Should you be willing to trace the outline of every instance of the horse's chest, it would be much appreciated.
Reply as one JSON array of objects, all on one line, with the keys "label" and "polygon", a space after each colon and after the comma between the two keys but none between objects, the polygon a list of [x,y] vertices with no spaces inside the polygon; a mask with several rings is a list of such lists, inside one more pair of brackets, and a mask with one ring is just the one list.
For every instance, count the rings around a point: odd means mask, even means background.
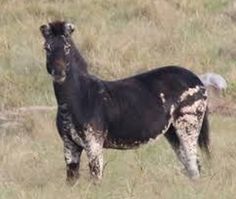
[{"label": "horse's chest", "polygon": [[69,111],[67,110],[60,110],[59,112],[59,116],[61,123],[62,129],[63,127],[63,133],[76,143],[78,145],[83,147],[85,145],[84,140],[83,138],[82,140],[82,135],[79,134],[76,130],[74,125],[72,121],[72,117]]}]

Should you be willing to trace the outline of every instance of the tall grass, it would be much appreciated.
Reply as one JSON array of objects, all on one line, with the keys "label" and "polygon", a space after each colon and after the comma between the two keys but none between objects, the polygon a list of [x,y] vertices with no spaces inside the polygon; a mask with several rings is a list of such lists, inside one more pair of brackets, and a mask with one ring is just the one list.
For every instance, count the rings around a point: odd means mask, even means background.
[{"label": "tall grass", "polygon": [[42,38],[38,29],[41,24],[54,20],[65,20],[75,23],[76,29],[73,37],[85,58],[90,63],[90,72],[105,79],[117,79],[160,66],[173,64],[185,66],[197,73],[212,71],[222,74],[228,81],[231,86],[230,94],[235,95],[235,87],[232,83],[235,79],[235,60],[236,50],[234,46],[236,26],[227,13],[232,11],[233,2],[229,0],[209,0],[189,1],[163,0],[159,1],[123,0],[118,1],[108,0],[97,0],[66,1],[58,0],[46,1],[42,0],[32,1],[1,0],[0,27],[0,97],[2,109],[30,104],[54,104],[50,82],[45,69],[45,59],[42,47]]},{"label": "tall grass", "polygon": [[12,128],[5,131],[1,128],[0,141],[0,158],[1,162],[0,173],[0,198],[5,199],[24,199],[33,198],[44,199],[59,198],[68,199],[75,198],[98,199],[102,198],[113,199],[122,199],[161,198],[166,199],[170,198],[185,199],[194,198],[198,199],[215,198],[226,198],[230,199],[234,198],[236,191],[236,173],[234,168],[236,163],[236,144],[235,133],[236,123],[235,118],[211,117],[212,159],[210,162],[203,158],[203,167],[201,179],[195,182],[190,181],[185,175],[180,164],[176,158],[173,151],[164,138],[153,144],[149,145],[145,145],[136,150],[125,151],[105,150],[105,161],[107,165],[105,168],[104,178],[100,183],[95,185],[90,179],[88,168],[88,162],[85,154],[82,155],[81,176],[79,182],[73,187],[68,187],[65,183],[65,168],[62,144],[56,132],[54,121],[54,115],[42,114],[43,115],[34,114],[26,117],[26,123],[16,129]]}]

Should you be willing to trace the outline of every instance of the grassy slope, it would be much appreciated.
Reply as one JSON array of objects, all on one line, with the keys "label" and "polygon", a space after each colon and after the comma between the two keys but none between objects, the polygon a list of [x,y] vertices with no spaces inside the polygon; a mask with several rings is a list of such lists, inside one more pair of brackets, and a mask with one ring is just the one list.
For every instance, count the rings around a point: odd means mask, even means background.
[{"label": "grassy slope", "polygon": [[[220,73],[227,79],[230,85],[228,96],[232,97],[236,96],[236,69],[235,65],[236,57],[236,27],[230,16],[235,16],[231,0],[201,0],[195,1],[179,0],[162,0],[158,1],[146,0],[96,0],[66,1],[60,0],[40,1],[16,0],[0,0],[0,110],[15,107],[28,105],[51,104],[55,103],[50,81],[46,73],[44,53],[42,49],[42,39],[38,29],[41,24],[56,19],[64,19],[74,22],[77,28],[74,34],[74,39],[91,66],[90,71],[104,79],[113,79],[123,77],[162,65],[175,64],[183,65],[198,73],[213,71]],[[81,183],[73,188],[68,188],[64,183],[64,167],[62,145],[56,133],[54,122],[54,115],[32,115],[27,118],[27,122],[21,128],[13,129],[0,129],[0,198],[108,198],[216,198],[234,198],[236,191],[236,174],[234,169],[235,161],[236,141],[234,133],[236,127],[234,118],[212,118],[213,149],[214,155],[211,167],[206,165],[202,179],[196,183],[191,183],[180,171],[180,167],[168,145],[161,139],[156,146],[144,146],[140,150],[127,152],[107,151],[106,158],[109,162],[105,172],[105,177],[100,186],[94,186],[89,180],[86,158],[83,158]]]}]

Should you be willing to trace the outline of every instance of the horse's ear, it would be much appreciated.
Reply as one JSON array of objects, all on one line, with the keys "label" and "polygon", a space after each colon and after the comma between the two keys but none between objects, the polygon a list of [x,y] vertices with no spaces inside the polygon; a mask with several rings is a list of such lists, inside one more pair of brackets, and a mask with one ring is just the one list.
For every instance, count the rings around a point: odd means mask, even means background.
[{"label": "horse's ear", "polygon": [[40,28],[40,30],[44,38],[48,38],[49,37],[51,33],[50,26],[48,25],[41,25]]},{"label": "horse's ear", "polygon": [[75,28],[74,24],[70,23],[65,23],[65,32],[68,36],[72,34],[74,32]]}]

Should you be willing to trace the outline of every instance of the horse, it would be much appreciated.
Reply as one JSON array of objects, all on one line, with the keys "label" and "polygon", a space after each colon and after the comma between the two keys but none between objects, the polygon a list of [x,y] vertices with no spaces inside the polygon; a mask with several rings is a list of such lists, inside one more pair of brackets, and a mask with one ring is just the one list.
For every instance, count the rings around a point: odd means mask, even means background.
[{"label": "horse", "polygon": [[47,71],[52,78],[53,85],[58,107],[56,121],[57,128],[64,145],[64,154],[66,166],[66,179],[70,184],[74,184],[79,176],[80,159],[82,151],[86,152],[89,162],[89,167],[91,176],[98,180],[102,179],[103,173],[103,149],[115,149],[124,150],[136,148],[143,144],[156,139],[162,135],[167,139],[180,161],[186,169],[188,176],[192,179],[196,179],[200,177],[200,165],[197,152],[198,146],[209,155],[209,132],[207,108],[207,93],[205,87],[197,76],[189,70],[179,66],[164,66],[147,72],[122,79],[111,81],[104,80],[92,75],[88,71],[88,65],[76,47],[72,39],[72,34],[75,28],[74,24],[63,21],[54,21],[39,27],[45,42],[43,47],[46,51],[46,65]]}]

